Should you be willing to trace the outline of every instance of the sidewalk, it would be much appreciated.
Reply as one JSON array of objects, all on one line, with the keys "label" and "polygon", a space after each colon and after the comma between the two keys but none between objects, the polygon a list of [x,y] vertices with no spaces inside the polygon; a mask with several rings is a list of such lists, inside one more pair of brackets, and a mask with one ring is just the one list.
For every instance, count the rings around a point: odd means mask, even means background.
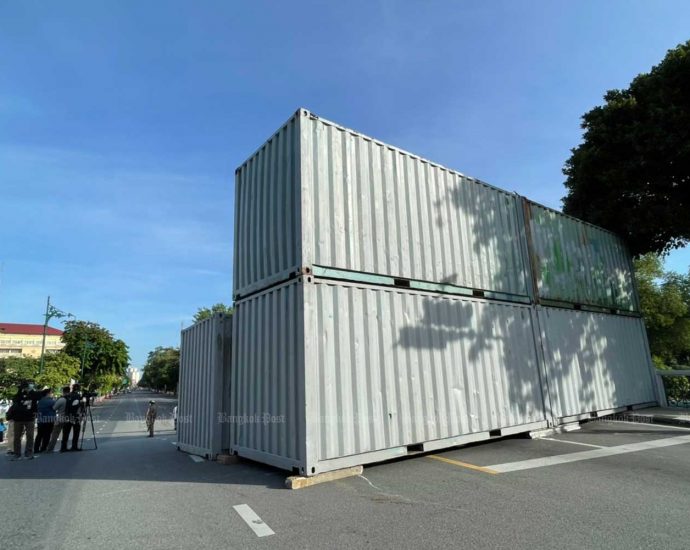
[{"label": "sidewalk", "polygon": [[631,421],[646,423],[662,424],[666,424],[690,427],[690,409],[686,408],[666,407],[651,407],[653,408],[643,409],[622,413],[625,417]]}]

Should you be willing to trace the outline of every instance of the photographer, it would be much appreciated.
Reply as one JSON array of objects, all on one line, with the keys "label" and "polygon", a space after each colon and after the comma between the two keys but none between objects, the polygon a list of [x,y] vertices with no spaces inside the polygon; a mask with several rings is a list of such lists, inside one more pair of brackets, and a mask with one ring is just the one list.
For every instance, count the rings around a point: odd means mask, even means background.
[{"label": "photographer", "polygon": [[65,416],[62,437],[60,452],[66,452],[70,433],[72,430],[72,440],[71,451],[81,451],[78,445],[82,419],[84,410],[84,399],[81,393],[79,384],[74,384],[72,391],[66,398]]},{"label": "photographer", "polygon": [[59,436],[63,431],[65,423],[65,413],[67,402],[67,398],[70,393],[70,385],[62,387],[62,395],[57,400],[53,406],[53,409],[56,414],[55,422],[47,449],[47,452],[53,452]]},{"label": "photographer", "polygon": [[34,424],[37,412],[37,403],[40,396],[34,389],[34,384],[27,381],[22,382],[18,391],[7,414],[7,419],[13,421],[13,435],[14,455],[12,460],[22,460],[21,445],[22,436],[26,433],[25,459],[33,459],[34,433]]},{"label": "photographer", "polygon": [[49,388],[44,388],[41,392],[41,397],[37,404],[38,408],[38,412],[37,435],[35,439],[34,450],[34,454],[45,452],[47,449],[56,418],[56,414],[53,408],[55,401],[52,396],[52,390]]}]

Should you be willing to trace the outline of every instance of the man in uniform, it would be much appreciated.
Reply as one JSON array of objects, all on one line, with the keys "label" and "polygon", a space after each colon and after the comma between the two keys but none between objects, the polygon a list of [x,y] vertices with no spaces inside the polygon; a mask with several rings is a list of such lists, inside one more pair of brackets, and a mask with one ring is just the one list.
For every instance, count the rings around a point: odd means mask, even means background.
[{"label": "man in uniform", "polygon": [[154,425],[157,415],[157,410],[156,406],[155,401],[151,400],[149,403],[149,407],[146,414],[146,423],[149,433],[149,437],[154,437]]}]

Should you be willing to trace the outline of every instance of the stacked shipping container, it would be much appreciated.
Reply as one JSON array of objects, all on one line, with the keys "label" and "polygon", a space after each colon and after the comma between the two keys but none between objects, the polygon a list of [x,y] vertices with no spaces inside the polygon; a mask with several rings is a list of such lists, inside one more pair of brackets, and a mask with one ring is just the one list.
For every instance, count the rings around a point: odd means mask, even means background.
[{"label": "stacked shipping container", "polygon": [[183,330],[181,334],[178,404],[177,445],[179,450],[213,459],[224,449],[228,448],[229,434],[229,426],[224,420],[229,409],[231,362],[232,328],[232,317],[221,314],[214,314],[211,318],[205,319]]},{"label": "stacked shipping container", "polygon": [[637,307],[629,259],[622,244],[609,233],[321,119],[301,109],[236,172],[234,295],[236,302],[230,405],[229,448],[242,455],[308,475],[341,467],[547,426],[571,417],[654,400],[643,326],[635,313]]}]

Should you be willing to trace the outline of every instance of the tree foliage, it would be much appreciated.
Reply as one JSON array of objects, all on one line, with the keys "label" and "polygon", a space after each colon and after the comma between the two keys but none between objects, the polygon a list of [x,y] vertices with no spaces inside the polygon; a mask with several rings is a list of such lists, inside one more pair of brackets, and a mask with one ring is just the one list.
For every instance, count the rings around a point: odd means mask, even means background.
[{"label": "tree foliage", "polygon": [[[647,329],[652,357],[656,367],[660,369],[670,369],[676,367],[690,368],[690,273],[683,275],[663,270],[661,259],[652,253],[638,258],[635,262],[636,276],[639,292],[641,309]],[[668,395],[673,399],[687,399],[690,395],[690,383],[687,378],[675,377],[664,377]]]},{"label": "tree foliage", "polygon": [[35,377],[36,385],[41,387],[46,386],[56,390],[69,383],[71,379],[76,379],[79,374],[80,364],[79,360],[63,352],[53,353],[45,355],[45,362],[43,372]]},{"label": "tree foliage", "polygon": [[43,371],[39,373],[40,362],[39,358],[25,357],[9,357],[0,359],[0,397],[9,398],[15,394],[21,381],[26,380],[34,382],[37,387],[46,386],[56,390],[69,383],[71,379],[75,379],[79,372],[79,361],[63,352],[46,354]]},{"label": "tree foliage", "polygon": [[210,308],[205,307],[199,308],[193,319],[195,323],[212,317],[216,313],[223,313],[231,316],[234,312],[234,307],[221,303],[216,303]]},{"label": "tree foliage", "polygon": [[68,321],[65,325],[63,340],[65,344],[64,352],[80,361],[84,360],[84,376],[81,384],[103,392],[109,391],[120,386],[130,360],[128,349],[127,345],[121,340],[115,338],[111,332],[96,323],[84,321]]},{"label": "tree foliage", "polygon": [[583,143],[574,149],[564,168],[568,192],[563,202],[565,212],[614,231],[625,239],[634,255],[666,251],[683,245],[690,240],[690,92],[690,40],[669,51],[663,61],[649,72],[636,77],[626,90],[609,90],[604,96],[605,104],[591,110],[582,117]]},{"label": "tree foliage", "polygon": [[173,347],[158,347],[149,353],[139,385],[161,390],[176,390],[178,382],[179,376],[180,353],[179,348]]}]

